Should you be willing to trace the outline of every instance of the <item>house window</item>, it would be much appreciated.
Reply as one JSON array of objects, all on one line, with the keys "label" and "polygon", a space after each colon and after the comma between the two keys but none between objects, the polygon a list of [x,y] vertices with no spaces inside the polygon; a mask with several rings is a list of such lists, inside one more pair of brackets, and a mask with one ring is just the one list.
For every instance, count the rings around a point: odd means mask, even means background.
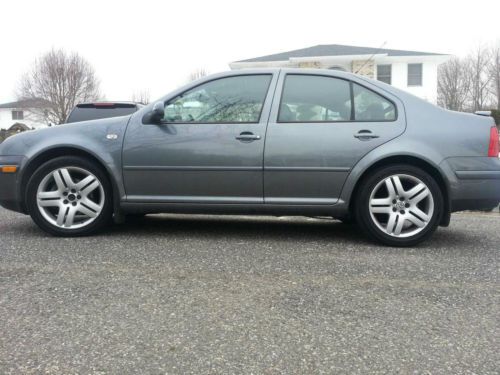
[{"label": "house window", "polygon": [[23,111],[15,110],[14,110],[10,113],[12,113],[12,120],[22,120],[24,119],[24,115]]},{"label": "house window", "polygon": [[392,72],[392,65],[388,64],[384,64],[386,65],[377,65],[377,80],[381,81],[388,84],[391,84]]},{"label": "house window", "polygon": [[423,65],[420,63],[418,64],[408,64],[408,86],[422,86]]}]

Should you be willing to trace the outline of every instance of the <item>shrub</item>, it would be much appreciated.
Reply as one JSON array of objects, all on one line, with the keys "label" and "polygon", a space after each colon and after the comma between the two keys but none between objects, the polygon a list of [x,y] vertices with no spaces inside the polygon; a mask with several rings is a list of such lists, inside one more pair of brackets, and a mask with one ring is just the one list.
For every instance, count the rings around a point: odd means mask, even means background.
[{"label": "shrub", "polygon": [[500,110],[496,109],[497,110],[493,109],[491,111],[491,116],[495,119],[495,123],[500,127]]}]

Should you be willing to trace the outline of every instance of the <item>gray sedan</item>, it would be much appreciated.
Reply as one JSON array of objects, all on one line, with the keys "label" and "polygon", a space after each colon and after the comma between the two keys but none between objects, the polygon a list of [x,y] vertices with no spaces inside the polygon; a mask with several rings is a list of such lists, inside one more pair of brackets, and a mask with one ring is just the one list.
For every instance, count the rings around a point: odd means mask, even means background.
[{"label": "gray sedan", "polygon": [[237,214],[322,215],[355,222],[374,240],[393,246],[412,246],[426,239],[440,226],[448,226],[453,211],[492,207],[500,202],[500,168],[498,131],[492,118],[444,110],[388,85],[360,76],[337,71],[280,69],[260,69],[224,73],[210,76],[179,89],[131,115],[60,126],[17,135],[0,144],[0,204],[9,209],[28,214],[44,230],[56,236],[79,236],[91,234],[108,224],[114,215],[118,220],[126,215],[167,212]]}]

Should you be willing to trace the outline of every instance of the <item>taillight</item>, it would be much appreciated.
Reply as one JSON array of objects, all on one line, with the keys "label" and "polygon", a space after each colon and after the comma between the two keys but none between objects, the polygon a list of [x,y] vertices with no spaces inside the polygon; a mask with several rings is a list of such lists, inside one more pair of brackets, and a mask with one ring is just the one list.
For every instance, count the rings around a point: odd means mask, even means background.
[{"label": "taillight", "polygon": [[488,157],[497,157],[498,159],[500,152],[500,147],[499,132],[497,127],[493,126],[490,131],[490,140],[488,152]]}]

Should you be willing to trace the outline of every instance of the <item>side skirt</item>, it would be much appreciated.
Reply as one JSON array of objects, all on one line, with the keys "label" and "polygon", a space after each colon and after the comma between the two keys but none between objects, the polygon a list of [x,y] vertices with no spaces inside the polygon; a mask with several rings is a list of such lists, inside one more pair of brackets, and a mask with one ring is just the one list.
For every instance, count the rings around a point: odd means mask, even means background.
[{"label": "side skirt", "polygon": [[145,213],[179,213],[192,214],[247,215],[264,215],[287,216],[325,216],[342,217],[346,215],[345,205],[335,204],[337,205],[289,205],[281,204],[277,205],[265,204],[204,204],[182,203],[156,203],[121,202],[121,208],[124,213]]}]

